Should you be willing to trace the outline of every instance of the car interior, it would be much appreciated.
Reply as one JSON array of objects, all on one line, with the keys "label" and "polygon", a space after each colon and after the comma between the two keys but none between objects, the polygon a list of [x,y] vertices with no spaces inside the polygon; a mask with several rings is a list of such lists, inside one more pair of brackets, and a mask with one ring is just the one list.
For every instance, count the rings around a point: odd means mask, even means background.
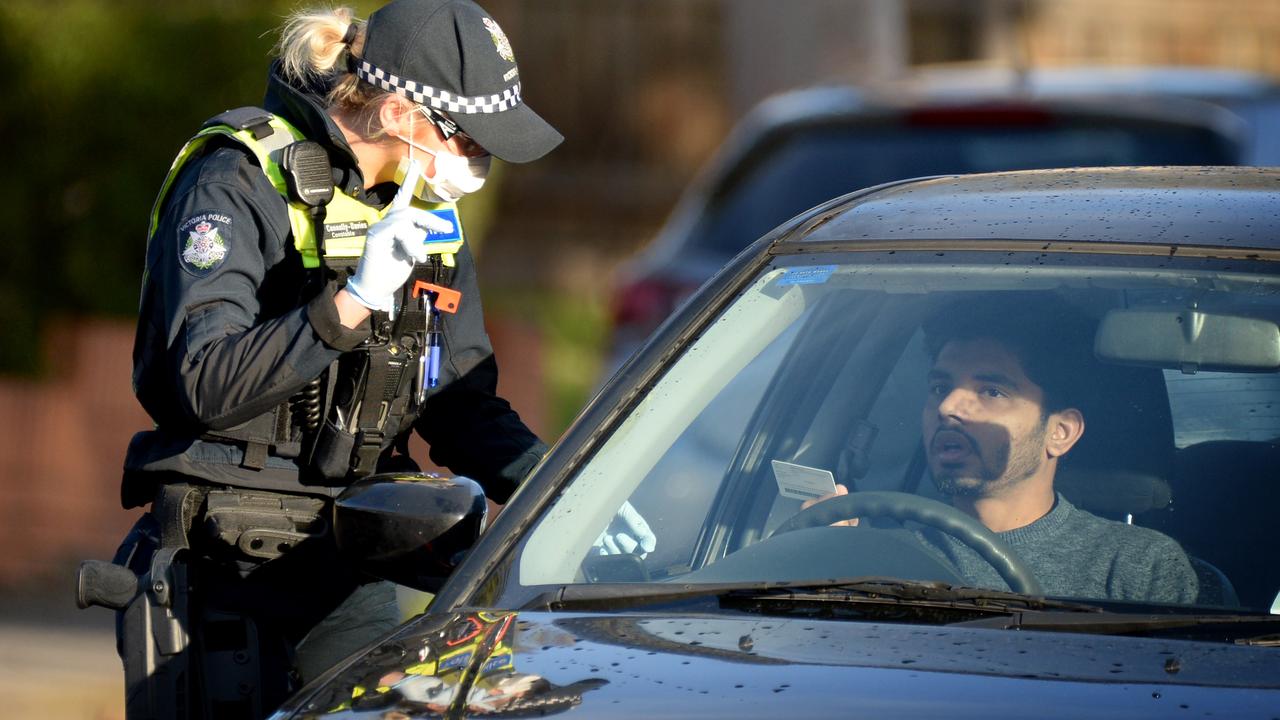
[{"label": "car interior", "polygon": [[[796,539],[766,554],[759,545],[799,509],[797,502],[767,490],[773,479],[768,460],[779,458],[808,467],[835,469],[850,491],[892,489],[934,497],[919,444],[918,399],[902,397],[903,373],[922,377],[925,369],[917,328],[922,317],[945,301],[920,297],[908,302],[853,293],[828,297],[798,332],[830,336],[793,343],[792,353],[814,353],[812,358],[789,356],[783,359],[735,454],[714,507],[715,519],[705,524],[692,567],[708,566],[683,579],[712,580],[731,576],[734,564],[770,562],[785,563],[791,576],[813,571],[796,558]],[[1277,492],[1268,475],[1279,448],[1270,441],[1212,441],[1176,448],[1165,368],[1099,361],[1092,370],[1091,393],[1081,403],[1087,417],[1088,433],[1063,461],[1055,485],[1074,505],[1109,519],[1152,527],[1178,540],[1187,552],[1202,587],[1198,605],[1269,608],[1280,585],[1280,569],[1263,568],[1246,548],[1264,546],[1265,519]],[[848,556],[862,558],[841,568],[860,575],[885,574],[947,580],[948,573],[909,553],[906,540],[885,534],[876,543],[896,542],[892,551],[880,545],[854,546],[842,538]],[[896,458],[876,452],[878,442],[897,443]],[[892,567],[873,567],[867,562],[893,554]],[[872,520],[873,527],[890,528],[896,523]],[[887,408],[894,404],[910,409],[904,414]],[[1080,303],[1097,305],[1097,298],[1081,298]],[[830,432],[830,428],[854,428],[849,432]],[[821,562],[831,572],[830,558]]]}]

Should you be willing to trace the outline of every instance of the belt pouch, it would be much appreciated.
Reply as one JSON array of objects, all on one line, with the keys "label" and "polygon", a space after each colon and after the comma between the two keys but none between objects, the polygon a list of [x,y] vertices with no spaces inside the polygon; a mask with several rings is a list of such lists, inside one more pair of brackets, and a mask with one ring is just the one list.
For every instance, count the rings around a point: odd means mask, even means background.
[{"label": "belt pouch", "polygon": [[316,440],[311,463],[312,469],[326,480],[343,480],[348,477],[356,438],[354,434],[341,429],[331,420],[327,420],[319,432]]}]

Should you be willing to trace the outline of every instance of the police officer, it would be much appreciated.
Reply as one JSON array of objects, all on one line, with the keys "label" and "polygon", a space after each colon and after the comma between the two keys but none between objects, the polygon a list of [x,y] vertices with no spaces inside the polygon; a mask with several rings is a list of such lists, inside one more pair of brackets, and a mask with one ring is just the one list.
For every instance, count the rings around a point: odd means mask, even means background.
[{"label": "police officer", "polygon": [[[262,108],[242,108],[213,118],[181,152],[153,208],[134,357],[134,390],[156,427],[134,436],[127,453],[122,495],[126,508],[155,502],[116,558],[141,574],[165,548],[181,548],[202,595],[189,623],[203,643],[204,709],[226,717],[265,713],[298,685],[396,624],[393,588],[335,563],[324,517],[325,501],[361,475],[414,466],[405,449],[410,430],[430,444],[432,461],[480,482],[489,498],[502,503],[546,449],[496,391],[496,366],[483,325],[474,267],[453,203],[482,186],[492,157],[521,164],[542,157],[563,138],[524,103],[512,47],[499,25],[471,0],[395,0],[361,22],[347,9],[298,12],[284,25]],[[214,686],[221,655],[243,666],[246,655],[261,667],[262,682],[237,686],[258,699],[251,708]],[[139,691],[126,659],[131,715]],[[218,654],[238,642],[249,650]]]}]

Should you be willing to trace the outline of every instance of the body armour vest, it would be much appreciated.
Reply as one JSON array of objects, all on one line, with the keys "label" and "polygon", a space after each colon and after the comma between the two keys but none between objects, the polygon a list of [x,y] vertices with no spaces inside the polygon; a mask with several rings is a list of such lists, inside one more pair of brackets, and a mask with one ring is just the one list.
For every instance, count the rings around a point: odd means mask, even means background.
[{"label": "body armour vest", "polygon": [[[460,297],[448,288],[456,254],[465,240],[454,204],[427,204],[415,198],[413,203],[452,222],[454,233],[425,235],[431,257],[428,263],[418,265],[399,295],[399,313],[373,312],[371,337],[353,352],[344,353],[327,371],[284,404],[237,427],[202,434],[202,439],[243,444],[246,468],[261,469],[269,454],[296,459],[311,481],[330,485],[344,483],[373,471],[380,455],[389,448],[407,418],[414,417],[423,401],[433,361],[438,364],[440,312],[456,312]],[[211,119],[177,154],[151,212],[148,238],[155,236],[166,196],[184,166],[214,139],[225,138],[246,148],[287,205],[293,248],[318,288],[330,279],[343,279],[353,272],[363,251],[367,230],[387,213],[370,206],[333,187],[330,168],[324,150],[283,119],[257,108],[238,108]],[[324,161],[310,168],[291,168],[289,160],[304,143]],[[307,188],[299,188],[299,173],[311,178]],[[315,202],[316,193],[327,199]]]}]

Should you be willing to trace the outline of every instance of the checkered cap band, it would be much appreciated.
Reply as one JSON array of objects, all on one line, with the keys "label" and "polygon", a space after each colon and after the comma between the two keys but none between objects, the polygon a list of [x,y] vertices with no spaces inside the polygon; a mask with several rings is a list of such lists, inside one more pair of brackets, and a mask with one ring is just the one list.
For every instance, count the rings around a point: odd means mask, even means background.
[{"label": "checkered cap band", "polygon": [[448,113],[474,114],[504,112],[521,104],[521,86],[519,81],[499,94],[471,97],[459,95],[398,77],[379,68],[367,61],[361,61],[355,72],[358,77],[382,89],[399,94],[419,104],[426,105]]}]

